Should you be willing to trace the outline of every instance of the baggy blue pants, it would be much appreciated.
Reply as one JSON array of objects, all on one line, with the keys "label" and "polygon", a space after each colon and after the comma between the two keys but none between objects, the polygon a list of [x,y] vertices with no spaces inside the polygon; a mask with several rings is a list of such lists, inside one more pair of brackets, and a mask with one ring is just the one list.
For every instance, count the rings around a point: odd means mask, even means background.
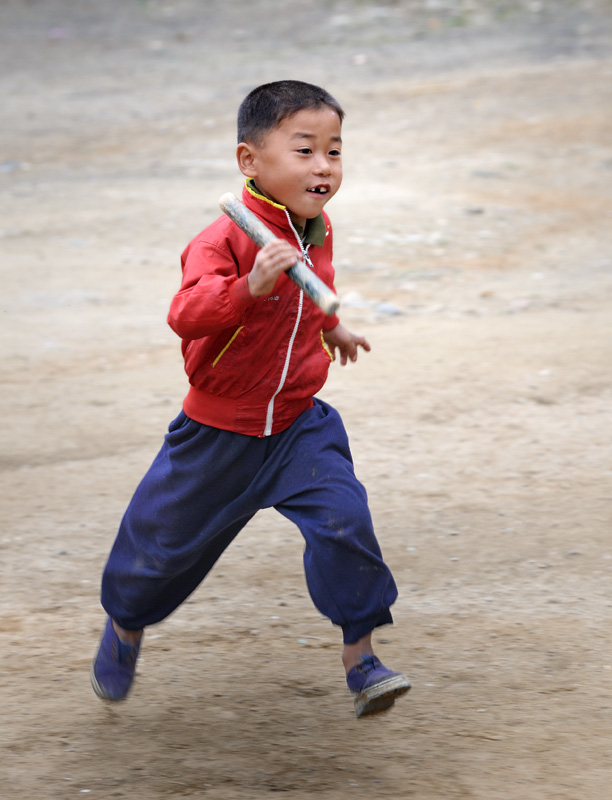
[{"label": "baggy blue pants", "polygon": [[373,527],[364,487],[355,476],[347,436],[339,414],[325,402],[316,399],[314,407],[302,413],[287,430],[263,439],[212,428],[193,421],[182,412],[171,424],[162,448],[134,494],[121,523],[102,578],[102,606],[121,627],[135,631],[166,618],[197,588],[226,548],[259,509],[273,507],[296,524],[305,538],[304,565],[307,585],[314,604],[321,613],[342,628],[344,643],[352,644],[380,625],[393,622],[389,608],[398,596],[394,580],[383,560]]}]

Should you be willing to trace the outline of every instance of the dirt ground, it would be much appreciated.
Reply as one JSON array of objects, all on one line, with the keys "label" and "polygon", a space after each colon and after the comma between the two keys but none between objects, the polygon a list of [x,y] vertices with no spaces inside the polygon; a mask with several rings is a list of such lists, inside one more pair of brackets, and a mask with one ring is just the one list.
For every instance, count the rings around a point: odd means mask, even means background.
[{"label": "dirt ground", "polygon": [[[1,794],[5,800],[91,798],[252,800],[277,791],[294,800],[350,797],[494,800],[600,800],[608,797],[612,773],[612,643],[610,634],[612,549],[612,5],[604,0],[547,2],[463,0],[260,2],[4,0],[0,1],[0,125],[2,383],[0,583]],[[345,369],[334,364],[322,396],[340,409],[350,434],[358,473],[367,487],[381,545],[400,587],[394,625],[376,632],[376,648],[383,661],[410,674],[414,689],[390,714],[357,722],[342,674],[338,632],[314,610],[304,585],[300,534],[275,512],[261,513],[230,548],[210,578],[174,616],[148,631],[137,682],[127,702],[109,707],[94,696],[87,676],[104,618],[99,603],[100,575],[123,510],[187,392],[177,340],[164,319],[180,278],[179,255],[188,240],[218,215],[218,196],[242,188],[234,157],[234,118],[239,101],[256,84],[284,76],[322,83],[345,105],[344,186],[328,207],[335,229],[337,281],[343,323],[369,337],[373,351]]]}]

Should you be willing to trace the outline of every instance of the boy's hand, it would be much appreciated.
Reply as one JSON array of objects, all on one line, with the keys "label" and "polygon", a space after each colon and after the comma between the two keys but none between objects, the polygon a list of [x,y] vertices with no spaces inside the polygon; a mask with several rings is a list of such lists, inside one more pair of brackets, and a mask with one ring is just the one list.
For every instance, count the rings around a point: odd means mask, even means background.
[{"label": "boy's hand", "polygon": [[258,252],[253,268],[248,276],[249,289],[253,297],[259,297],[271,293],[280,275],[295,264],[297,259],[301,259],[301,253],[286,241],[278,239],[270,242]]},{"label": "boy's hand", "polygon": [[336,348],[338,348],[341,366],[345,366],[349,358],[354,363],[357,359],[358,354],[357,347],[360,346],[368,353],[371,349],[370,345],[364,337],[354,334],[349,331],[339,323],[336,327],[329,331],[323,333],[324,340],[331,352],[335,361],[336,359]]}]

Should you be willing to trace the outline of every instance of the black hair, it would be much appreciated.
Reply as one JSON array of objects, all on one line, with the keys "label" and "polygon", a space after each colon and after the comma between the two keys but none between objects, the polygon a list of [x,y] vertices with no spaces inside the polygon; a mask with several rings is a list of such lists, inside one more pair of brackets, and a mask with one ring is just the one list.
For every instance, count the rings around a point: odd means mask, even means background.
[{"label": "black hair", "polygon": [[317,109],[327,105],[337,113],[341,123],[346,115],[338,102],[324,89],[316,85],[294,80],[283,80],[261,85],[250,92],[240,105],[237,122],[238,132],[238,143],[248,141],[258,144],[266,133],[275,128],[283,121],[301,110]]}]

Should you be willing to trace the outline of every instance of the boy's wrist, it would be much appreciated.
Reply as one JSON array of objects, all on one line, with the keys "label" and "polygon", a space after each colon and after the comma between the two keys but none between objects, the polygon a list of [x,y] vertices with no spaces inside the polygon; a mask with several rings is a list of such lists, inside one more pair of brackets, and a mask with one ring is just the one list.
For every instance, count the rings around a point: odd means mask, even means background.
[{"label": "boy's wrist", "polygon": [[252,273],[250,273],[246,276],[247,280],[247,284],[250,294],[253,299],[256,299],[262,295],[257,293],[256,292],[253,284]]}]

